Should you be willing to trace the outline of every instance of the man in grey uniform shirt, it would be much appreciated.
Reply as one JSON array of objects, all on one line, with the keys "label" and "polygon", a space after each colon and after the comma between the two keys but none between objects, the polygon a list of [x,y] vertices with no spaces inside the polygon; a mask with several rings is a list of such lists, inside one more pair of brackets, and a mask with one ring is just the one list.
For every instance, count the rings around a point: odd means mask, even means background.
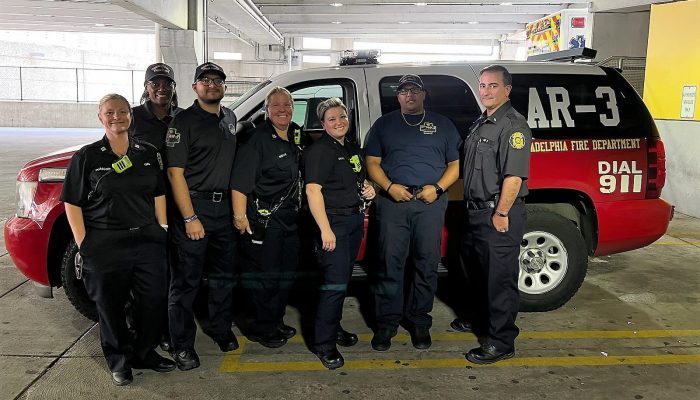
[{"label": "man in grey uniform shirt", "polygon": [[466,357],[471,363],[488,364],[513,357],[515,350],[514,342],[519,332],[515,322],[519,306],[518,278],[520,245],[525,228],[526,214],[524,199],[528,192],[526,182],[529,172],[530,147],[532,136],[525,118],[512,107],[509,98],[512,80],[510,73],[503,66],[493,65],[483,69],[480,73],[480,99],[486,110],[472,126],[464,143],[464,191],[465,217],[462,253],[469,274],[470,292],[476,301],[470,303],[476,308],[472,326],[468,321],[456,319],[450,326],[459,331],[473,331],[479,336],[488,336],[480,347],[470,350]]}]

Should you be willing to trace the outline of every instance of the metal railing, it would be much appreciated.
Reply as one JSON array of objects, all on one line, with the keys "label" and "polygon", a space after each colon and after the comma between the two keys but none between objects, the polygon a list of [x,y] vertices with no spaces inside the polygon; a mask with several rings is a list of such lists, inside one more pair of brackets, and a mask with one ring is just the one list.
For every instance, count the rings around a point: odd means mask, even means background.
[{"label": "metal railing", "polygon": [[596,64],[602,66],[611,67],[619,69],[624,78],[630,83],[640,96],[643,96],[646,62],[646,57],[612,56]]},{"label": "metal railing", "polygon": [[[119,93],[135,104],[139,102],[143,91],[143,70],[97,69],[77,68],[0,66],[0,100],[58,102],[96,102],[107,93]],[[235,99],[264,79],[255,77],[239,77],[226,81],[227,86],[225,96],[229,99]]]}]

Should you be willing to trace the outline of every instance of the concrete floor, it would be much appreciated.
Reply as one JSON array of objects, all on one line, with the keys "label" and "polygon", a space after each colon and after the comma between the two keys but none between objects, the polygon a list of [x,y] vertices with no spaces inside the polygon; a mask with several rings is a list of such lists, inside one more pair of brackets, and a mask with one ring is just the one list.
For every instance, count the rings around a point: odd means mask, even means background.
[{"label": "concrete floor", "polygon": [[[347,366],[337,371],[324,370],[299,337],[275,351],[241,339],[241,349],[224,355],[206,336],[198,335],[197,345],[203,365],[194,371],[160,374],[151,371],[137,372],[133,385],[121,388],[113,387],[100,350],[97,326],[74,311],[60,288],[53,299],[41,299],[34,294],[30,283],[15,269],[3,246],[0,252],[0,399],[238,399],[375,399],[510,399],[697,399],[700,368],[700,220],[677,214],[666,236],[646,248],[611,256],[590,259],[588,277],[577,295],[561,309],[546,313],[521,313],[517,321],[523,332],[517,342],[517,358],[486,367],[471,366],[462,354],[478,344],[472,335],[451,332],[448,327],[454,312],[442,301],[435,302],[432,349],[425,351],[414,350],[404,330],[394,341],[390,351],[383,353],[373,352],[369,344],[370,333],[360,311],[367,285],[354,282],[352,290],[357,296],[346,300],[344,328],[360,333],[360,344],[343,351]],[[61,147],[89,141],[95,133],[56,136],[11,135],[0,129],[0,219],[4,221],[13,211],[14,175],[23,162],[32,157]],[[300,327],[299,309],[290,306],[286,323]]]}]

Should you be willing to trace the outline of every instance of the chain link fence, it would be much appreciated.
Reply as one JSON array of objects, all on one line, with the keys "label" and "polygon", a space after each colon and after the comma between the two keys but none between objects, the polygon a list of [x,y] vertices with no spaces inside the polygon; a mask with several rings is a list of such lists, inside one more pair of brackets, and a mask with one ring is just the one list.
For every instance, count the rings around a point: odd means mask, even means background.
[{"label": "chain link fence", "polygon": [[646,62],[646,58],[642,57],[635,57],[613,56],[598,63],[598,65],[620,69],[623,76],[633,87],[637,91],[639,95],[643,97],[645,73]]}]

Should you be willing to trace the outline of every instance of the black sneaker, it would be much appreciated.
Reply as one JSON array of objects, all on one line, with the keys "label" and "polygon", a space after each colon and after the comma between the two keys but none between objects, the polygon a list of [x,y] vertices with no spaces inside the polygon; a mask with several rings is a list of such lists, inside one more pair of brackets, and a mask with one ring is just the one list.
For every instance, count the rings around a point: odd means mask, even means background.
[{"label": "black sneaker", "polygon": [[282,323],[278,328],[278,330],[282,336],[286,339],[290,339],[296,335],[297,331],[295,328]]},{"label": "black sneaker", "polygon": [[348,332],[341,328],[337,333],[336,344],[343,347],[349,347],[353,346],[358,343],[358,338],[356,334]]},{"label": "black sneaker", "polygon": [[391,346],[391,340],[397,333],[396,329],[385,328],[381,328],[375,333],[371,341],[371,345],[374,350],[379,351],[384,351],[388,350]]},{"label": "black sneaker", "polygon": [[198,356],[194,349],[187,349],[185,350],[176,350],[173,355],[174,359],[177,364],[177,366],[180,370],[185,371],[197,368],[200,366],[200,361]]},{"label": "black sneaker", "polygon": [[247,335],[248,340],[259,343],[265,347],[272,348],[279,348],[287,343],[287,339],[278,331],[280,330],[276,330],[270,333],[266,334],[251,333]]}]

